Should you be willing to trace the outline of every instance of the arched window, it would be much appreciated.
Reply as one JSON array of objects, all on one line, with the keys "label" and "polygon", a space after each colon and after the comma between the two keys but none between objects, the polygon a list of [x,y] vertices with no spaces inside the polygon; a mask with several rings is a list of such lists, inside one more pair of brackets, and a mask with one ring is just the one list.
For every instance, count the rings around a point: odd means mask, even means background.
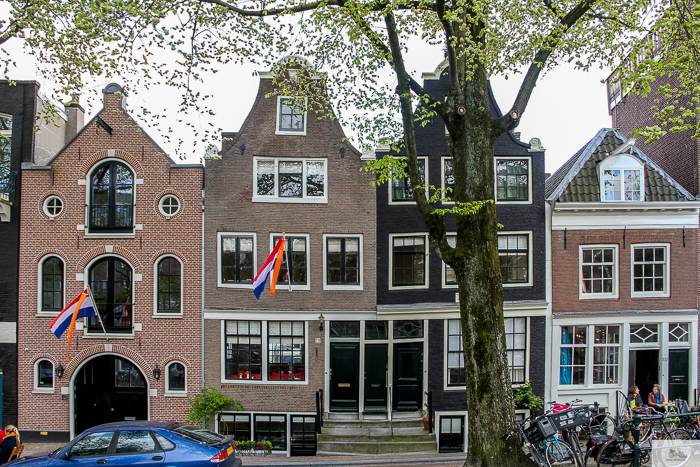
[{"label": "arched window", "polygon": [[170,391],[177,392],[175,391],[186,392],[186,370],[184,365],[179,362],[171,362],[167,367],[167,372],[166,391]]},{"label": "arched window", "polygon": [[157,313],[181,313],[181,286],[182,282],[181,271],[181,265],[178,259],[171,257],[165,257],[158,264],[157,307]]},{"label": "arched window", "polygon": [[35,389],[53,389],[54,385],[54,381],[53,377],[54,371],[53,364],[50,360],[46,359],[40,359],[35,364]]},{"label": "arched window", "polygon": [[64,265],[62,260],[58,257],[52,256],[43,261],[41,269],[41,312],[56,312],[63,310],[63,287]]},{"label": "arched window", "polygon": [[90,183],[90,231],[120,231],[131,230],[133,226],[134,173],[124,164],[116,161],[110,161],[99,166],[92,173]]},{"label": "arched window", "polygon": [[[128,333],[132,332],[133,317],[132,313],[133,303],[132,296],[132,270],[128,263],[116,257],[108,257],[95,262],[89,269],[89,281],[98,310],[106,331],[118,333]],[[88,328],[88,333],[103,333],[97,316],[89,319]]]}]

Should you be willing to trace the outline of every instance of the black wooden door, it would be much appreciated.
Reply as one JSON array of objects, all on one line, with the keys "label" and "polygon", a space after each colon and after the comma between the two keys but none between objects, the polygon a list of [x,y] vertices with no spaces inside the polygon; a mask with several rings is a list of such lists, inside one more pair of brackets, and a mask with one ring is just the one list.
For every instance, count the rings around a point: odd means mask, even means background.
[{"label": "black wooden door", "polygon": [[330,392],[330,411],[343,412],[355,412],[359,410],[359,348],[360,344],[356,342],[331,343],[330,352],[329,384]]},{"label": "black wooden door", "polygon": [[316,451],[317,441],[315,428],[315,417],[311,415],[291,415],[291,428],[290,451],[290,456],[316,456]]},{"label": "black wooden door", "polygon": [[421,410],[423,390],[423,342],[417,342],[415,343],[398,343],[394,344],[393,353],[393,390],[392,394],[393,404],[393,410],[398,411],[417,411]]},{"label": "black wooden door", "polygon": [[365,361],[364,412],[387,412],[387,376],[388,354],[388,344],[367,344],[365,347]]},{"label": "black wooden door", "polygon": [[688,376],[689,364],[689,349],[671,349],[669,352],[669,385],[668,400],[672,401],[679,398],[684,400],[688,400],[689,386],[689,380]]}]

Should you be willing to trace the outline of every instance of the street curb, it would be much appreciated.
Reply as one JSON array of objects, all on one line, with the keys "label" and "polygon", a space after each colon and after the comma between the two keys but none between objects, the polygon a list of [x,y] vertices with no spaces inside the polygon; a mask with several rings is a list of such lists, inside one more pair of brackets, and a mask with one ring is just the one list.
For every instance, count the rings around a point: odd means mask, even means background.
[{"label": "street curb", "polygon": [[395,459],[375,459],[353,460],[313,461],[315,462],[284,462],[264,463],[252,462],[248,464],[258,467],[301,467],[324,466],[375,466],[397,464],[416,464],[439,463],[454,461],[465,462],[467,457],[453,456],[448,457],[417,458]]}]

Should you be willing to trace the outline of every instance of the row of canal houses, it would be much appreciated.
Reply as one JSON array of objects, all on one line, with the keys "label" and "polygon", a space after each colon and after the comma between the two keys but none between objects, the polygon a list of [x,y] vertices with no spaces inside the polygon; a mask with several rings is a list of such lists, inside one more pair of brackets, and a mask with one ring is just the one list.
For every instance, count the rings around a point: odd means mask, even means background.
[{"label": "row of canal houses", "polygon": [[[372,187],[373,175],[360,170],[370,160],[394,153],[388,148],[364,155],[349,144],[337,120],[308,118],[284,96],[276,95],[271,74],[261,71],[258,95],[240,131],[222,134],[222,150],[203,165],[176,163],[126,112],[127,92],[115,83],[104,88],[103,108],[87,122],[78,100],[68,104],[56,123],[33,119],[47,103],[35,82],[0,83],[0,167],[7,181],[0,185],[0,261],[0,349],[2,361],[2,422],[18,424],[25,440],[63,441],[100,422],[139,419],[182,419],[191,399],[204,385],[241,401],[243,411],[224,411],[212,426],[239,439],[271,440],[275,453],[290,455],[348,452],[380,453],[398,449],[426,452],[465,451],[468,425],[459,319],[459,299],[453,273],[432,251],[406,179]],[[544,148],[537,137],[526,143],[511,131],[496,140],[494,173],[505,303],[504,310],[509,366],[514,387],[530,381],[535,393],[560,402],[579,398],[615,412],[619,393],[636,384],[646,393],[658,382],[668,398],[694,399],[698,380],[698,213],[700,203],[618,130],[601,129],[552,176],[545,175]],[[438,118],[416,128],[421,170],[427,184],[448,188],[453,182],[445,128]],[[89,284],[97,302],[108,337],[95,317],[78,323],[70,346],[50,334],[49,323]],[[254,298],[251,281],[282,233],[287,236],[286,257],[275,297]],[[438,98],[447,94],[445,64],[423,75],[425,90]],[[419,412],[427,407],[434,418],[434,433],[422,433]],[[286,73],[295,74],[294,59],[288,59]],[[409,434],[404,444],[389,437]],[[491,113],[501,113],[492,95]]]}]

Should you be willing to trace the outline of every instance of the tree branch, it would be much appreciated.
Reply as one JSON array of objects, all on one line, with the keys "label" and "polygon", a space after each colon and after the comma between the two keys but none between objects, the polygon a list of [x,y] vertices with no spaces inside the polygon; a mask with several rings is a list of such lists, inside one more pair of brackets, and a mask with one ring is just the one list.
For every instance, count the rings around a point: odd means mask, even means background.
[{"label": "tree branch", "polygon": [[615,17],[607,16],[601,14],[595,13],[587,13],[586,16],[590,18],[597,19],[604,21],[608,20],[609,21],[613,21],[618,23],[628,28],[633,29],[634,29],[634,26],[628,23],[627,23],[620,19]]},{"label": "tree branch", "polygon": [[[281,8],[257,10],[249,10],[239,8],[232,4],[222,0],[198,0],[199,2],[212,4],[220,6],[243,16],[258,17],[262,17],[273,16],[285,13],[296,13],[314,10],[326,6],[346,7],[346,0],[325,0],[308,3],[286,8]],[[392,5],[392,8],[401,10],[408,9],[416,10],[434,11],[434,6],[419,1],[411,0],[405,0],[399,5]],[[374,2],[367,6],[371,11],[383,11],[389,4],[386,2]]]},{"label": "tree branch", "polygon": [[577,5],[559,21],[559,27],[555,27],[544,41],[544,45],[538,50],[533,61],[529,67],[514,103],[510,110],[496,121],[493,130],[497,136],[516,127],[526,108],[539,76],[544,66],[561,39],[581,17],[588,13],[593,6],[594,0],[583,0]]}]

